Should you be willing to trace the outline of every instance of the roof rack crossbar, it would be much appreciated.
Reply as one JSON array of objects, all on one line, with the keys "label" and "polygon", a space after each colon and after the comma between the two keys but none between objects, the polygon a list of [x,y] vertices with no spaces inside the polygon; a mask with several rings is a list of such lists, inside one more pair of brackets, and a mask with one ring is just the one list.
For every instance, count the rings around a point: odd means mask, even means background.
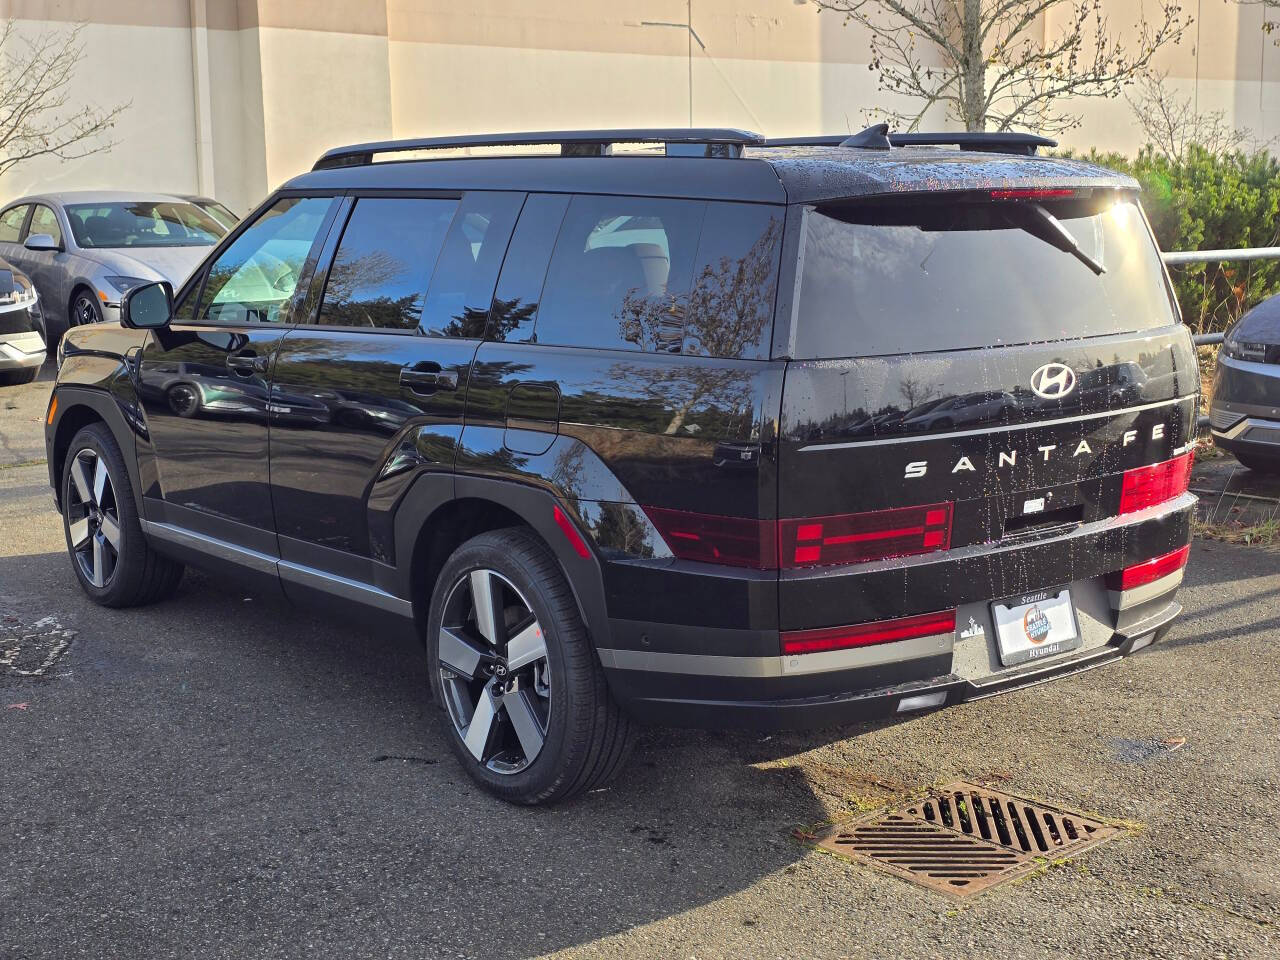
[{"label": "roof rack crossbar", "polygon": [[[886,132],[888,143],[893,147],[916,146],[955,146],[962,150],[998,152],[1034,155],[1038,147],[1057,147],[1057,141],[1033,134],[1017,132],[964,132],[902,133]],[[864,146],[875,140],[880,124],[853,135],[825,135],[789,138],[773,138],[765,141],[765,146]],[[861,142],[849,143],[853,139]]]},{"label": "roof rack crossbar", "polygon": [[[479,147],[558,145],[565,156],[598,156],[608,154],[611,146],[618,143],[642,143],[667,144],[669,155],[723,157],[739,156],[743,146],[763,146],[766,142],[761,134],[730,128],[638,128],[628,129],[529,132],[419,138],[362,143],[330,149],[315,162],[313,170],[369,164],[377,154]],[[702,151],[693,150],[697,146],[704,147]]]}]

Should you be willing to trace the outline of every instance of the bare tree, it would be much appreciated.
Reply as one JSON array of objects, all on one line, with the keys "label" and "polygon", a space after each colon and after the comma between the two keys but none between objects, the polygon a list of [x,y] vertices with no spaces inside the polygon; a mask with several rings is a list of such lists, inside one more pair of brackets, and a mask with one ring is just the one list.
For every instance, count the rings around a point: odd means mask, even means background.
[{"label": "bare tree", "polygon": [[[1151,20],[1141,15],[1128,42],[1117,37],[1103,11],[1104,0],[811,0],[820,10],[834,12],[871,33],[871,63],[883,90],[915,99],[918,109],[888,112],[889,118],[915,129],[929,108],[942,103],[951,119],[963,122],[967,130],[1027,128],[1054,133],[1079,126],[1079,116],[1061,108],[1066,97],[1116,97],[1148,69],[1157,50],[1179,40],[1188,24],[1175,0],[1153,0],[1157,11]],[[1043,26],[1051,16],[1063,24],[1051,34]]]},{"label": "bare tree", "polygon": [[1125,92],[1146,139],[1156,152],[1172,162],[1182,160],[1189,145],[1196,144],[1218,158],[1246,146],[1262,148],[1268,145],[1257,142],[1250,129],[1233,127],[1227,120],[1225,111],[1196,112],[1191,97],[1178,94],[1167,81],[1167,73],[1151,71],[1140,80],[1133,91]]},{"label": "bare tree", "polygon": [[30,39],[19,38],[13,20],[8,20],[0,30],[0,176],[22,163],[46,155],[70,161],[110,149],[113,144],[106,136],[128,104],[103,109],[73,102],[70,87],[76,68],[83,58],[84,46],[80,39],[81,26],[45,31]]}]

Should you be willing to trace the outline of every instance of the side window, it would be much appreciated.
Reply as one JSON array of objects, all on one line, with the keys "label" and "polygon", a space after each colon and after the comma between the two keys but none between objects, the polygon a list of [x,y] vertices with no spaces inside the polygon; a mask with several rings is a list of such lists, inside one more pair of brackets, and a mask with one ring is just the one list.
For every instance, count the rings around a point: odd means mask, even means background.
[{"label": "side window", "polygon": [[552,251],[569,203],[569,197],[561,194],[531,194],[524,204],[503,265],[493,300],[489,336],[498,341],[530,341],[533,337],[534,325]]},{"label": "side window", "polygon": [[694,263],[706,202],[632,197],[576,196],[571,202],[558,236],[538,309],[535,334],[538,343],[679,352]]},{"label": "side window", "polygon": [[524,197],[522,193],[474,192],[465,195],[451,224],[429,285],[421,326],[427,335],[478,339],[484,336],[498,274]]},{"label": "side window", "polygon": [[57,244],[62,245],[62,232],[55,213],[51,208],[41,204],[36,204],[28,230],[28,235],[37,234],[46,234],[51,236]]},{"label": "side window", "polygon": [[257,218],[212,264],[206,277],[196,318],[202,321],[238,323],[251,322],[289,322],[288,307],[297,286],[303,266],[330,209],[337,201],[332,197],[280,198]]},{"label": "side window", "polygon": [[438,257],[459,202],[448,199],[363,198],[357,200],[345,227],[328,276],[318,320],[319,324],[413,330],[420,324],[427,281]]},{"label": "side window", "polygon": [[[768,358],[781,249],[783,208],[751,204],[710,202],[702,229],[687,308],[680,353],[730,358],[759,359]],[[641,331],[646,345],[650,340],[649,331]],[[657,343],[645,349],[661,349]]]},{"label": "side window", "polygon": [[8,242],[15,243],[19,242],[22,224],[31,205],[25,204],[8,209],[0,218],[0,242]]}]

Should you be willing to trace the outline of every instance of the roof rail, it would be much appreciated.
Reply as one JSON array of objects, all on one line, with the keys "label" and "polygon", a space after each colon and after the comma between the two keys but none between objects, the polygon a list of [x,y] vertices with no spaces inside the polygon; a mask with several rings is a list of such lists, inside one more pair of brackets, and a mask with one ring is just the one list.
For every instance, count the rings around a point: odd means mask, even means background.
[{"label": "roof rail", "polygon": [[610,154],[613,143],[661,143],[667,145],[666,155],[732,158],[740,156],[743,146],[762,146],[766,141],[761,134],[730,128],[637,128],[604,130],[530,132],[420,138],[371,142],[334,148],[323,154],[313,166],[313,170],[368,164],[379,154],[439,149],[543,145],[558,145],[562,156],[602,156]]},{"label": "roof rail", "polygon": [[825,135],[789,138],[774,138],[765,140],[765,146],[842,146],[884,149],[889,147],[949,145],[964,150],[1034,155],[1038,147],[1057,147],[1057,141],[1033,134],[1014,132],[968,132],[900,133],[889,132],[886,124],[876,124],[854,135]]}]

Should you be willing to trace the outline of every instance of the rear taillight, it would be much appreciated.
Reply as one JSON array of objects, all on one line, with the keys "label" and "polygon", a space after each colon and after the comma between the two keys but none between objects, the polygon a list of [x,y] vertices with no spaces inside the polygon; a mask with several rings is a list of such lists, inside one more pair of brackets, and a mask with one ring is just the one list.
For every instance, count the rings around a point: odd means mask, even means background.
[{"label": "rear taillight", "polygon": [[777,569],[775,521],[721,516],[654,507],[643,507],[645,512],[675,556],[686,559],[760,569]]},{"label": "rear taillight", "polygon": [[914,507],[832,516],[779,520],[779,543],[782,568],[790,568],[863,562],[949,549],[951,536],[953,504],[946,502]]},{"label": "rear taillight", "polygon": [[953,504],[948,502],[852,514],[764,521],[697,513],[648,506],[643,508],[674,555],[680,558],[760,569],[784,569],[863,562],[944,550],[950,547]]},{"label": "rear taillight", "polygon": [[1178,457],[1152,465],[1129,470],[1124,473],[1119,511],[1121,515],[1138,511],[1164,502],[1185,493],[1189,486],[1193,454],[1189,452]]},{"label": "rear taillight", "polygon": [[1188,560],[1190,544],[1173,551],[1108,575],[1106,584],[1110,590],[1130,590],[1156,581],[1170,575],[1183,568]]},{"label": "rear taillight", "polygon": [[957,612],[950,610],[940,612],[866,623],[848,626],[781,632],[781,645],[784,654],[804,654],[876,645],[927,636],[954,632]]}]

